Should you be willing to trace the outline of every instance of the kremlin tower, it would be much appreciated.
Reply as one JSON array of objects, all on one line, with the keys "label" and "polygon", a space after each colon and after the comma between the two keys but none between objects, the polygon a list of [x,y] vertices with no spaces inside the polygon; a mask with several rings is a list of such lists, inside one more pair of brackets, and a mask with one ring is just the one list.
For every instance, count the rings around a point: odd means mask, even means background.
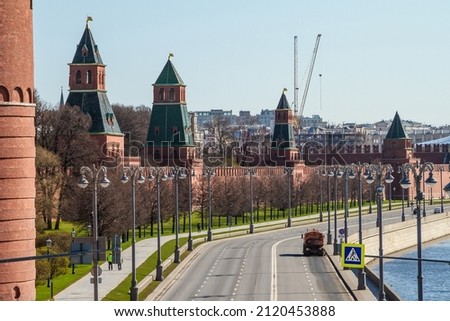
[{"label": "kremlin tower", "polygon": [[[35,256],[35,154],[35,134],[34,71],[32,1],[28,0],[5,0],[0,2],[0,187],[0,261],[15,258]],[[0,263],[0,301],[25,300],[35,300],[35,260],[25,260],[16,262]]]}]

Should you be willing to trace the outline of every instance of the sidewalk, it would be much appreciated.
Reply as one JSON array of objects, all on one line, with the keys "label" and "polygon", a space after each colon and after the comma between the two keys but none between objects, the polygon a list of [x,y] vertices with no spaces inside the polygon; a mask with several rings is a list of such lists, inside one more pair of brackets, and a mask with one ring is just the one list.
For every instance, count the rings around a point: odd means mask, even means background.
[{"label": "sidewalk", "polygon": [[[122,282],[127,276],[131,274],[131,247],[130,247],[122,251],[123,264],[121,270],[117,270],[117,265],[114,265],[114,270],[108,270],[108,263],[106,262],[100,265],[102,272],[101,277],[101,282],[98,288],[98,294],[99,300],[102,300],[105,296]],[[89,274],[54,296],[54,301],[93,301],[93,284],[89,283],[93,275]],[[144,261],[156,251],[157,247],[156,238],[154,237],[136,242],[136,267],[140,266]],[[175,237],[172,235],[171,235],[161,237],[161,242],[164,243]]]}]

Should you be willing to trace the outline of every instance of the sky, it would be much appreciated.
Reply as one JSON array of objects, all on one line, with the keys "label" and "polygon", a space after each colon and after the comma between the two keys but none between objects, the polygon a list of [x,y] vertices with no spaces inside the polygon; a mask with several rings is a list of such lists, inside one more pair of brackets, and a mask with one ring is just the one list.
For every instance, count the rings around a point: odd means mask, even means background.
[{"label": "sky", "polygon": [[275,109],[285,87],[289,103],[294,101],[294,37],[298,36],[298,64],[299,102],[301,102],[317,35],[322,34],[303,115],[308,116],[316,114],[332,124],[345,122],[368,123],[392,119],[397,111],[403,120],[413,120],[436,126],[449,125],[450,89],[450,1],[384,0],[371,1],[333,0],[230,0],[222,1],[200,0],[158,0],[82,0],[72,1],[50,0],[33,0],[35,87],[43,100],[55,105],[59,103],[61,88],[67,99],[69,66],[84,30],[87,15],[94,19],[89,25],[106,67],[106,85],[110,102],[133,106],[152,106],[153,96],[152,86],[167,61],[169,52],[174,54],[172,61],[187,87],[187,111],[205,111],[213,109],[232,110],[236,116],[242,110],[249,110],[253,116],[263,109]]}]

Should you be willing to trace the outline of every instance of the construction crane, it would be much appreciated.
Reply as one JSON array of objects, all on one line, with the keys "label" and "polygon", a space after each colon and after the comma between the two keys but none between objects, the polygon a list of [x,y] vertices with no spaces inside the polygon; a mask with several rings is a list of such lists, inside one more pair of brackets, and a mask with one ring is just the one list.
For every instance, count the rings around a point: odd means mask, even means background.
[{"label": "construction crane", "polygon": [[[310,83],[312,74],[314,68],[315,60],[316,58],[319,45],[321,36],[321,34],[318,34],[316,40],[315,46],[313,52],[313,53],[309,67],[309,70],[307,78],[303,95],[299,110],[297,115],[296,115],[299,119],[302,117],[303,113]],[[296,48],[295,50],[295,56],[296,54]],[[296,70],[296,66],[294,69]],[[295,106],[296,110],[297,106]],[[297,77],[297,75],[294,76]]]},{"label": "construction crane", "polygon": [[295,36],[294,39],[294,103],[293,103],[295,119],[296,118],[298,117],[298,92],[299,88],[298,83],[298,47],[297,36]]}]

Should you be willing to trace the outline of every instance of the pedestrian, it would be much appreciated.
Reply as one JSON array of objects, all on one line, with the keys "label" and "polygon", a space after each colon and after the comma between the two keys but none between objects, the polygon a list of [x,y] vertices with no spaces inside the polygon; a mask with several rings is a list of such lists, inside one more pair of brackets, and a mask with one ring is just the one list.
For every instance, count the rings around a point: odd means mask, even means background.
[{"label": "pedestrian", "polygon": [[108,258],[107,256],[108,266],[108,270],[113,270],[113,257],[112,253],[109,253]]}]

